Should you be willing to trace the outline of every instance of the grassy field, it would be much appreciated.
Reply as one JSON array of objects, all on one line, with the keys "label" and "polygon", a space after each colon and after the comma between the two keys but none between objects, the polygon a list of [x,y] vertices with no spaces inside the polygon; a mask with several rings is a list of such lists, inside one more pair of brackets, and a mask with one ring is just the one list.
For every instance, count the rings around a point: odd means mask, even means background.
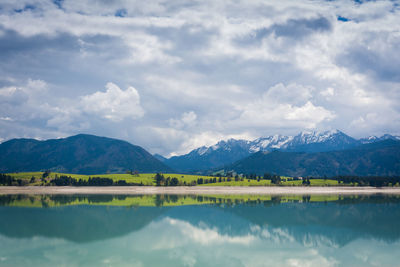
[{"label": "grassy field", "polygon": [[[45,181],[49,181],[57,177],[64,176],[69,176],[78,180],[80,179],[87,180],[91,177],[111,178],[113,181],[124,180],[128,183],[134,183],[146,185],[155,185],[154,177],[157,174],[153,173],[146,173],[134,175],[130,174],[101,174],[87,175],[75,174],[61,173],[51,172]],[[21,179],[30,181],[33,176],[36,182],[32,184],[40,185],[43,172],[23,172],[19,173],[7,173],[16,179]],[[208,179],[216,178],[216,177],[196,175],[180,174],[164,174],[164,178],[178,178],[179,181],[185,182],[189,184],[193,181],[195,181],[199,178]]]},{"label": "grassy field", "polygon": [[[131,174],[106,174],[86,175],[51,172],[43,183],[42,178],[43,172],[23,172],[19,173],[7,173],[16,179],[21,179],[27,181],[31,185],[45,185],[51,180],[61,176],[69,176],[76,179],[88,180],[91,177],[111,178],[115,182],[120,180],[124,180],[128,183],[142,184],[148,186],[155,185],[155,173],[146,173],[133,175]],[[269,186],[273,185],[270,180],[259,180],[243,179],[236,181],[232,177],[230,182],[227,177],[223,177],[222,182],[202,184],[197,186]],[[209,180],[214,178],[218,181],[220,177],[182,174],[164,174],[164,178],[177,178],[183,185],[184,181],[188,185],[200,178]],[[335,186],[339,185],[336,180],[326,179],[310,179],[311,186]],[[302,180],[293,180],[289,177],[282,177],[283,180],[280,185],[283,186],[302,186]],[[30,183],[32,177],[35,177],[34,182]]]}]

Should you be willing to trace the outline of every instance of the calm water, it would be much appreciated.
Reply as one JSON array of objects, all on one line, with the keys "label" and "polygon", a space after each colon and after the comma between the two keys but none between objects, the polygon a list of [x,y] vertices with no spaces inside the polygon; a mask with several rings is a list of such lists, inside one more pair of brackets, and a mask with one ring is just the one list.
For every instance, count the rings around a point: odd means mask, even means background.
[{"label": "calm water", "polygon": [[400,198],[396,196],[324,196],[250,196],[99,196],[0,196],[0,266],[400,266]]}]

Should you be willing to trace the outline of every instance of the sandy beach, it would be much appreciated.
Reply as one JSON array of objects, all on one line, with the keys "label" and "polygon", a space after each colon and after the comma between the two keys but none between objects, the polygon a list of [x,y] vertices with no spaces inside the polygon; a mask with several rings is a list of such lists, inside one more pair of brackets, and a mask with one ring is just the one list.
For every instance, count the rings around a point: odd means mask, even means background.
[{"label": "sandy beach", "polygon": [[20,187],[12,186],[2,186],[0,189],[0,195],[11,194],[105,194],[128,195],[151,194],[261,194],[334,194],[400,194],[400,187],[394,187],[377,188],[373,187],[283,187],[279,186],[269,187],[217,187],[209,186],[187,187],[162,187],[140,186],[121,186],[99,187],[73,187],[69,186],[61,187],[31,186]]}]

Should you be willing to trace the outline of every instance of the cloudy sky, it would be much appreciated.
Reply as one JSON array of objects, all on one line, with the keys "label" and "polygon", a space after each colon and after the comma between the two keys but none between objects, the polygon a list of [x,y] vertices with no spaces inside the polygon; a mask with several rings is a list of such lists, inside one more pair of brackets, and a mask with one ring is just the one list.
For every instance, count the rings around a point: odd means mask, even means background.
[{"label": "cloudy sky", "polygon": [[151,152],[165,155],[180,154],[202,145],[210,145],[221,139],[234,138],[250,139],[273,134],[295,134],[303,130],[322,130],[339,129],[355,138],[386,133],[400,134],[400,1],[302,1],[284,0],[276,1],[246,0],[156,1],[104,0],[91,1],[53,0],[1,0],[0,5],[0,141],[18,137],[29,137],[42,139],[64,137],[79,133],[87,133],[123,139],[142,146]]}]

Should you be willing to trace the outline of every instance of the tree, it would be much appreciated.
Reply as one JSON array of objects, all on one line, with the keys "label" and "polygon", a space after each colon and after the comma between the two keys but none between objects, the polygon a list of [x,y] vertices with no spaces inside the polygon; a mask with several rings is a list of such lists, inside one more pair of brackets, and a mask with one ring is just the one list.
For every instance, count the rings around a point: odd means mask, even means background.
[{"label": "tree", "polygon": [[51,171],[50,170],[46,170],[42,175],[42,178],[46,178],[50,175]]},{"label": "tree", "polygon": [[170,185],[173,186],[178,186],[179,182],[179,180],[175,177],[173,177],[170,182]]},{"label": "tree", "polygon": [[157,173],[155,177],[156,185],[159,186],[163,185],[165,184],[165,180],[164,176],[160,173]]},{"label": "tree", "polygon": [[7,185],[9,186],[13,184],[16,180],[12,176],[3,174],[0,174],[0,184],[3,185]]},{"label": "tree", "polygon": [[310,184],[310,179],[308,178],[304,178],[302,182],[302,185],[309,186]]},{"label": "tree", "polygon": [[271,178],[271,183],[274,184],[280,184],[281,182],[281,177],[278,175],[272,175]]},{"label": "tree", "polygon": [[264,173],[263,179],[267,180],[271,180],[271,175],[267,173]]}]

